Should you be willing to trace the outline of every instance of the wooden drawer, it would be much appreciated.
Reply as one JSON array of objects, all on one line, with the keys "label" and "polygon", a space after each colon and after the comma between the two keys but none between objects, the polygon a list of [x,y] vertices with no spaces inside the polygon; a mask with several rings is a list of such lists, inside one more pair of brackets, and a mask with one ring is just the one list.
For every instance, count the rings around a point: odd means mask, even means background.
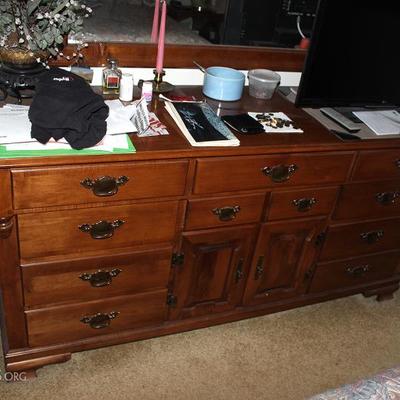
[{"label": "wooden drawer", "polygon": [[[202,159],[197,160],[197,168],[194,189],[194,193],[203,193],[224,192],[271,187],[277,187],[298,185],[340,183],[346,180],[353,158],[353,153],[346,153],[325,153],[274,155],[269,156],[229,157],[224,158]],[[279,179],[283,180],[276,183]]]},{"label": "wooden drawer", "polygon": [[186,230],[211,227],[228,226],[238,224],[257,222],[261,219],[262,212],[265,199],[265,194],[254,194],[256,195],[239,196],[219,198],[194,200],[189,201],[188,212],[186,220]]},{"label": "wooden drawer", "polygon": [[353,286],[359,286],[369,284],[381,280],[389,278],[395,273],[399,265],[400,259],[400,252],[393,252],[391,253],[386,253],[335,262],[326,263],[317,265],[310,288],[309,292],[318,292],[336,290]]},{"label": "wooden drawer", "polygon": [[400,149],[396,150],[370,151],[361,152],[356,163],[353,175],[353,180],[372,180],[395,179],[400,179]]},{"label": "wooden drawer", "polygon": [[320,257],[323,260],[344,258],[361,255],[368,253],[375,253],[388,250],[394,250],[400,248],[400,219],[391,219],[393,220],[378,221],[363,223],[330,226],[327,235]]},{"label": "wooden drawer", "polygon": [[[129,247],[136,245],[148,243],[169,242],[174,238],[178,206],[178,201],[168,202],[149,203],[62,211],[58,211],[30,214],[23,214],[18,217],[21,259],[26,259],[43,256],[60,255]],[[93,238],[91,233],[86,231],[91,226],[95,231],[94,235],[100,238]],[[109,226],[110,222],[115,227],[114,231]]]},{"label": "wooden drawer", "polygon": [[328,188],[321,188],[301,190],[291,191],[284,191],[274,192],[271,194],[271,198],[268,216],[268,220],[275,220],[289,218],[304,217],[320,215],[328,215],[332,211],[337,195],[337,187],[332,187]]},{"label": "wooden drawer", "polygon": [[[26,311],[26,317],[28,328],[28,338],[30,346],[41,346],[53,344],[70,342],[85,338],[115,333],[121,330],[139,328],[162,323],[166,316],[166,305],[167,289],[131,296],[124,296],[105,300]],[[88,320],[92,319],[92,326]],[[96,319],[92,318],[97,315]]]},{"label": "wooden drawer", "polygon": [[[170,162],[145,162],[86,165],[74,167],[65,167],[18,169],[12,170],[15,209],[19,209],[60,205],[65,205],[144,198],[181,195],[184,193],[188,161],[172,161]],[[105,177],[113,178],[100,180]],[[86,182],[86,186],[81,183]]]},{"label": "wooden drawer", "polygon": [[23,266],[22,271],[24,291],[25,305],[27,307],[57,303],[96,300],[114,296],[133,294],[167,287],[171,262],[172,248],[168,247],[163,249],[126,254],[116,254],[106,257],[96,257],[60,262],[49,262],[44,264]]},{"label": "wooden drawer", "polygon": [[400,215],[400,180],[395,181],[377,182],[352,184],[344,185],[338,201],[336,210],[333,217],[335,219],[370,218],[382,218]]}]

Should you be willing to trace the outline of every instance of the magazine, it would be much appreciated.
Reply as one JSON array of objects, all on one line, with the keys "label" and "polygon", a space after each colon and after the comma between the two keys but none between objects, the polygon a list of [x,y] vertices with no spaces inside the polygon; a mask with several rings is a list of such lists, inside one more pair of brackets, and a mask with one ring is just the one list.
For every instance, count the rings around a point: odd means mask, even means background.
[{"label": "magazine", "polygon": [[176,102],[166,101],[165,104],[166,109],[172,117],[184,135],[192,146],[239,146],[240,142],[224,123],[219,116],[217,116],[210,106],[204,102]]}]

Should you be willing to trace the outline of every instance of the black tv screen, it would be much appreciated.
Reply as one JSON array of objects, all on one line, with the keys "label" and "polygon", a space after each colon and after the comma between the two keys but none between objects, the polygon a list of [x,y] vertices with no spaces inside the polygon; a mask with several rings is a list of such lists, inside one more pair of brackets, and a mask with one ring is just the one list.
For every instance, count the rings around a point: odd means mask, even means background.
[{"label": "black tv screen", "polygon": [[400,0],[381,0],[377,1],[357,0],[320,0],[314,25],[310,47],[306,60],[297,95],[296,106],[320,107],[341,106],[363,106],[400,105]]}]

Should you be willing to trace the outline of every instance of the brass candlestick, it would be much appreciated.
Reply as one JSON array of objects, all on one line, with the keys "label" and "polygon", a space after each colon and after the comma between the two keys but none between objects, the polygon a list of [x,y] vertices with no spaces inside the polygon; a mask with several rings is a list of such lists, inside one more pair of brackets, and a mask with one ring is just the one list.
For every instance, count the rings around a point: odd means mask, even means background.
[{"label": "brass candlestick", "polygon": [[175,86],[167,82],[163,81],[163,76],[165,75],[165,71],[163,69],[160,73],[155,70],[153,71],[155,76],[153,82],[153,92],[156,93],[165,93],[171,91],[175,89]]}]

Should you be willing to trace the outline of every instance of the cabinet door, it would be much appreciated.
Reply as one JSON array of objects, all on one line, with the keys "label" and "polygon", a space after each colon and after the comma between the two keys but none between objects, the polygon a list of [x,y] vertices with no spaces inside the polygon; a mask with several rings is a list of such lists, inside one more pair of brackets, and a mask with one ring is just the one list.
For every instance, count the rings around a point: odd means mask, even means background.
[{"label": "cabinet door", "polygon": [[244,299],[244,304],[260,304],[269,301],[292,297],[305,292],[306,286],[306,273],[310,268],[316,254],[316,236],[323,230],[324,220],[316,219],[291,222],[268,223],[263,225],[260,232],[246,287]]},{"label": "cabinet door", "polygon": [[251,227],[205,230],[199,232],[187,233],[183,234],[182,251],[184,258],[183,266],[176,266],[173,294],[175,298],[175,304],[170,310],[170,319],[186,318],[224,311],[232,309],[240,302],[244,287],[245,278],[250,262],[250,251],[253,246],[255,235],[255,227]]}]

